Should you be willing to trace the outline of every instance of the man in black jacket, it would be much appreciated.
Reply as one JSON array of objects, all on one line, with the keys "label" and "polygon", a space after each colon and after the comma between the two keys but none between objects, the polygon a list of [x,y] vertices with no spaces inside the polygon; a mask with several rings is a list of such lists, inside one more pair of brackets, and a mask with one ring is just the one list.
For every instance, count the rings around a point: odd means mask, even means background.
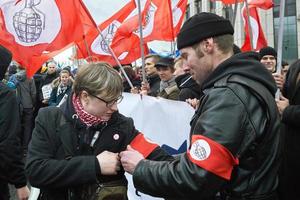
[{"label": "man in black jacket", "polygon": [[281,176],[280,183],[280,191],[282,200],[294,199],[298,199],[300,195],[299,185],[298,183],[300,176],[299,168],[300,166],[299,155],[300,157],[300,148],[299,144],[300,138],[300,126],[299,122],[300,116],[300,60],[298,60],[291,65],[287,74],[287,80],[285,84],[285,90],[283,90],[283,95],[277,101],[278,109],[281,115],[281,119],[284,126],[284,133],[285,137],[284,140],[285,142]]},{"label": "man in black jacket", "polygon": [[17,104],[16,96],[15,92],[8,88],[5,84],[1,82],[10,63],[12,58],[12,54],[8,50],[1,46],[0,47],[0,111],[1,109],[0,118],[0,161],[0,200],[8,200],[9,198],[8,183],[14,184],[17,189],[17,195],[20,200],[24,200],[28,199],[29,195],[29,191],[26,185],[26,179],[24,171],[24,163],[22,162],[23,154],[20,142],[20,132],[21,128],[20,125],[19,112]]},{"label": "man in black jacket", "polygon": [[276,190],[278,182],[278,174],[281,141],[279,129],[279,117],[274,98],[276,87],[274,80],[269,72],[260,64],[258,55],[252,52],[233,55],[233,28],[229,21],[212,13],[200,13],[186,21],[179,33],[177,43],[185,65],[189,66],[193,77],[202,88],[204,95],[200,101],[200,105],[191,121],[190,144],[187,152],[177,157],[175,161],[154,162],[146,159],[129,147],[127,151],[121,152],[121,161],[125,170],[133,174],[133,181],[136,188],[145,193],[155,196],[178,199],[215,199],[217,195],[221,198],[226,200],[247,199],[273,200],[277,198]]}]

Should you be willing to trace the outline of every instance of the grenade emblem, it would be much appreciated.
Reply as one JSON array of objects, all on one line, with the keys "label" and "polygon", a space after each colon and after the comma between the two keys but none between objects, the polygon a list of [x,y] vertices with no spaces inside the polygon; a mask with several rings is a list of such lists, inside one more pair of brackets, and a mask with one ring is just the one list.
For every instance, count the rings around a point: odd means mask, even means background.
[{"label": "grenade emblem", "polygon": [[205,160],[203,159],[207,158],[207,153],[205,149],[205,148],[198,144],[196,144],[195,153],[195,155],[201,160]]},{"label": "grenade emblem", "polygon": [[25,8],[24,8],[18,12],[15,13],[13,17],[13,25],[16,33],[20,41],[27,43],[31,43],[37,41],[40,37],[43,29],[44,31],[45,29],[45,15],[39,10],[35,7],[41,3],[41,0],[40,0],[36,3],[32,0],[26,0],[25,4]]},{"label": "grenade emblem", "polygon": [[[150,23],[151,17],[155,15],[156,9],[156,7],[151,3],[149,6],[149,8],[145,16],[145,23],[142,25],[143,33],[145,29]],[[135,34],[139,34],[140,30],[138,29],[137,29],[133,31]]]},{"label": "grenade emblem", "polygon": [[110,53],[109,48],[107,45],[110,45],[112,43],[113,37],[118,28],[118,26],[113,23],[108,27],[107,34],[104,36],[104,40],[101,40],[100,44],[101,48],[104,52],[109,54]]}]

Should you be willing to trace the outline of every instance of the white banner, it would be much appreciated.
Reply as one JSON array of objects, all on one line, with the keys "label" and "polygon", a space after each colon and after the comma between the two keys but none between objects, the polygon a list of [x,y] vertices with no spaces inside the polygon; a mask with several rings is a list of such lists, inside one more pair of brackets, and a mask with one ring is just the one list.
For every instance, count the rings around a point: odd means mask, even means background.
[{"label": "white banner", "polygon": [[[133,118],[136,128],[143,133],[150,139],[161,145],[167,151],[172,154],[178,154],[186,151],[188,146],[190,126],[190,121],[195,111],[191,106],[184,102],[170,100],[148,96],[142,96],[135,94],[123,93],[124,99],[118,106],[120,113],[128,117]],[[147,200],[162,199],[152,197],[139,192],[137,193],[141,196],[136,195],[136,191],[133,185],[131,174],[126,174],[129,183],[128,186],[128,196],[129,200]]]}]

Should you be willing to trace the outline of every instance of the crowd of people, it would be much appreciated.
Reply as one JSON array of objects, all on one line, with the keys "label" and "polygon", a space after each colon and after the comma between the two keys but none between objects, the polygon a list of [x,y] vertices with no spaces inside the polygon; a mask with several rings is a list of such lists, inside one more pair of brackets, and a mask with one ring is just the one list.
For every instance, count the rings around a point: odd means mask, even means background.
[{"label": "crowd of people", "polygon": [[[241,52],[233,42],[234,29],[228,20],[211,13],[200,13],[186,20],[177,37],[177,46],[180,51],[180,58],[164,57],[152,53],[145,57],[146,80],[142,80],[141,70],[133,68],[131,64],[122,66],[133,87],[128,82],[121,70],[103,62],[90,63],[80,66],[75,75],[69,66],[60,70],[54,61],[50,61],[32,78],[26,77],[26,70],[11,61],[13,55],[4,47],[0,46],[0,161],[0,199],[9,200],[8,182],[16,187],[18,199],[27,200],[30,193],[27,184],[41,189],[39,199],[44,200],[95,200],[127,200],[127,181],[124,175],[125,171],[132,174],[134,185],[137,190],[150,195],[167,199],[200,199],[239,200],[245,199],[274,200],[297,199],[300,192],[297,181],[300,176],[298,170],[300,163],[297,158],[300,154],[299,138],[300,100],[300,60],[290,64],[282,62],[282,72],[278,73],[277,52],[273,47],[264,47],[258,52]],[[136,129],[133,120],[119,113],[117,104],[123,100],[122,92],[145,95],[189,103],[195,110],[195,114],[191,120],[190,145],[185,153],[178,155],[169,155],[154,141],[149,141],[142,132]],[[274,97],[280,91],[279,99]]]}]

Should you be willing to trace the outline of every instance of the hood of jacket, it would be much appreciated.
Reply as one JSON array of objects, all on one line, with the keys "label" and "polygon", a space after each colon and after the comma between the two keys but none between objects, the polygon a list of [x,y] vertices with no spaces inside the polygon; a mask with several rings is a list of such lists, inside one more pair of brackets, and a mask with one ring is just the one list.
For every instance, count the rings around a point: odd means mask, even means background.
[{"label": "hood of jacket", "polygon": [[275,81],[272,75],[259,61],[259,54],[255,52],[248,52],[244,53],[241,53],[234,55],[223,62],[216,68],[204,82],[202,86],[202,90],[213,87],[214,83],[226,76],[230,74],[233,75],[240,75],[259,82],[265,86],[274,96],[278,88],[277,87]]},{"label": "hood of jacket", "polygon": [[2,46],[0,44],[0,80],[2,80],[5,76],[5,74],[10,63],[12,59],[12,55],[11,52]]},{"label": "hood of jacket", "polygon": [[22,70],[18,72],[15,74],[16,79],[18,80],[16,81],[23,82],[26,80],[26,71],[24,70]]}]

